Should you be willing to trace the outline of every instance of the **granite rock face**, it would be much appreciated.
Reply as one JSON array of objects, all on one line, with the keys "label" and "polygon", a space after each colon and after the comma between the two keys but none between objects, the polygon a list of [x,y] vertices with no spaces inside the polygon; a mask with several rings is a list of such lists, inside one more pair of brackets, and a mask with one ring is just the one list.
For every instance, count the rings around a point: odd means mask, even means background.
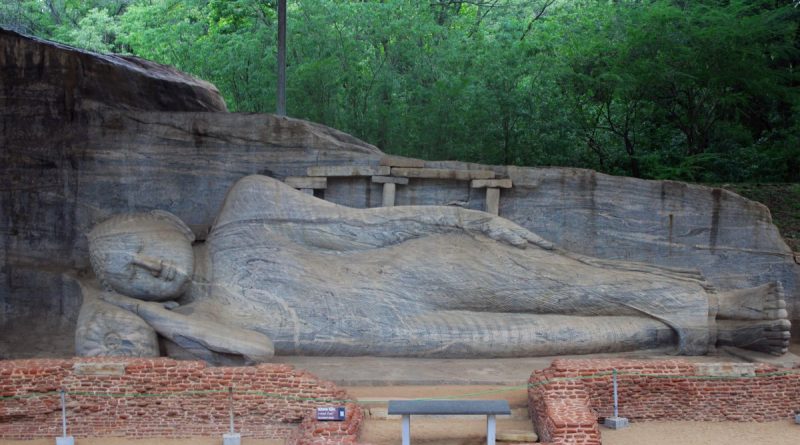
[{"label": "granite rock face", "polygon": [[[163,210],[177,215],[203,241],[231,186],[245,175],[260,174],[280,179],[307,176],[309,167],[361,166],[378,168],[385,156],[377,148],[330,128],[299,120],[266,115],[227,113],[215,87],[169,68],[136,59],[97,55],[0,30],[0,274],[0,356],[71,355],[74,346],[71,339],[81,303],[81,291],[74,278],[91,273],[86,235],[95,224],[117,213]],[[499,214],[542,236],[560,248],[600,258],[627,260],[681,268],[697,268],[718,290],[745,288],[776,281],[782,284],[791,317],[800,316],[800,271],[765,207],[723,190],[668,181],[650,181],[610,176],[580,169],[492,167],[454,162],[415,162],[404,167],[467,171],[493,171],[496,178],[511,178],[514,187],[500,190]],[[396,187],[395,205],[453,205],[484,210],[486,193],[455,174],[436,178],[413,178]],[[366,177],[328,177],[324,200],[356,208],[381,206],[383,185]]]},{"label": "granite rock face", "polygon": [[0,28],[0,65],[3,69],[2,86],[6,105],[15,104],[24,109],[32,106],[46,108],[53,117],[75,118],[76,113],[106,106],[132,110],[187,111],[227,112],[225,103],[214,85],[166,66],[132,56],[106,55],[89,52],[25,36]]}]

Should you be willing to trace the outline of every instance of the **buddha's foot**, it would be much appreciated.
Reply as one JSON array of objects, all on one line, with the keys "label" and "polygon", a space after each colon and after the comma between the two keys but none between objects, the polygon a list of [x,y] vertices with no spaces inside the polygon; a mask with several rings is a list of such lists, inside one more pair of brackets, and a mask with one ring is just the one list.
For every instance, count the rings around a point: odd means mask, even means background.
[{"label": "buddha's foot", "polygon": [[782,355],[788,351],[791,324],[789,320],[782,289],[780,283],[771,283],[751,290],[737,291],[740,297],[742,292],[750,291],[759,294],[760,304],[753,304],[752,293],[748,299],[748,303],[733,314],[728,314],[733,319],[717,318],[717,339],[719,345],[727,345],[769,353],[775,355]]}]

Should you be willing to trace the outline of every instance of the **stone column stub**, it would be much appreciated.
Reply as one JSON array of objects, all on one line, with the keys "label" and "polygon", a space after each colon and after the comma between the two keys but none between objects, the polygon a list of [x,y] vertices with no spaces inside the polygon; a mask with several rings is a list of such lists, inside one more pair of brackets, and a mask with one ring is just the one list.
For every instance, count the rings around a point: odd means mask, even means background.
[{"label": "stone column stub", "polygon": [[499,207],[500,189],[495,187],[486,187],[486,212],[496,215],[499,215]]},{"label": "stone column stub", "polygon": [[388,182],[383,184],[382,206],[387,207],[395,206],[396,183]]}]

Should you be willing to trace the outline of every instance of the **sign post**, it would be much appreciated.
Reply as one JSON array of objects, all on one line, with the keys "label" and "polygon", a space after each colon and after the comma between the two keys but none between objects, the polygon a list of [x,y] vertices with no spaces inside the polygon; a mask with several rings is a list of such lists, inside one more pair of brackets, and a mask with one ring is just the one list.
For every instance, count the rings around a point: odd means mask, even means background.
[{"label": "sign post", "polygon": [[62,420],[62,436],[56,438],[56,445],[74,445],[74,437],[70,436],[67,436],[66,406],[65,399],[66,391],[62,388],[59,392],[60,392],[60,396]]},{"label": "sign post", "polygon": [[230,423],[229,428],[229,433],[223,434],[223,445],[241,445],[241,434],[234,432],[234,420],[233,397],[233,389],[231,385],[228,392],[229,412],[229,419]]},{"label": "sign post", "polygon": [[623,417],[619,417],[618,406],[618,393],[617,370],[613,369],[612,375],[613,383],[613,407],[614,413],[613,417],[606,418],[604,422],[604,426],[613,429],[620,429],[628,427],[628,419]]}]

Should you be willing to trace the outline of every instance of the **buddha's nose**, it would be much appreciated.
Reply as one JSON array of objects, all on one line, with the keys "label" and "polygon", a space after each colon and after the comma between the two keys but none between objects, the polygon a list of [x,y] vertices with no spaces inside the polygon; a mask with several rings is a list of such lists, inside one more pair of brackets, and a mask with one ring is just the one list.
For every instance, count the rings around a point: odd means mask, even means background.
[{"label": "buddha's nose", "polygon": [[163,269],[164,268],[163,261],[155,258],[142,255],[136,255],[133,260],[133,264],[137,265],[146,269],[150,271],[152,275],[156,277],[160,276]]}]

